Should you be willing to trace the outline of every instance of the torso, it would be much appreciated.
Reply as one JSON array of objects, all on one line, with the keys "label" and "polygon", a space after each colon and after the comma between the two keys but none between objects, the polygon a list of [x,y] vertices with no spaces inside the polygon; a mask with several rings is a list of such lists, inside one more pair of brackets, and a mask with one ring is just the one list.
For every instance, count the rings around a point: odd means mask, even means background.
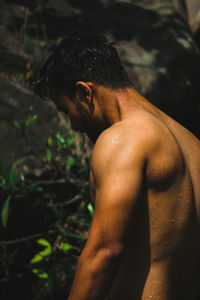
[{"label": "torso", "polygon": [[[148,299],[171,300],[195,299],[195,286],[197,266],[199,260],[200,248],[199,227],[200,215],[200,141],[184,128],[166,115],[160,112],[158,117],[145,112],[144,115],[151,124],[157,128],[160,145],[153,155],[147,167],[143,195],[138,208],[136,217],[133,221],[125,254],[118,274],[111,290],[106,300],[144,300]],[[131,142],[131,136],[135,134],[130,129],[134,118],[123,124],[125,132],[127,126]],[[91,195],[94,200],[95,197],[95,184],[91,173]]]}]

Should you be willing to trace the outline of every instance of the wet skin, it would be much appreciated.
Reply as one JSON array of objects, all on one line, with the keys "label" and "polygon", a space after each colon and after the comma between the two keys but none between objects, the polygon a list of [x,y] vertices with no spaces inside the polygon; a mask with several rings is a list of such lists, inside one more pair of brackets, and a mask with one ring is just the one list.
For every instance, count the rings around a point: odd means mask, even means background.
[{"label": "wet skin", "polygon": [[[88,134],[93,137],[93,141],[97,138],[92,154],[90,178],[91,196],[95,206],[95,212],[90,231],[88,240],[79,260],[73,285],[68,300],[87,300],[91,299],[122,300],[156,299],[163,300],[195,299],[195,286],[200,250],[199,234],[200,206],[200,141],[179,124],[147,101],[133,89],[129,89],[116,93],[105,88],[93,85],[96,91],[94,98],[88,96],[83,102],[80,96],[78,106],[63,96],[59,101],[63,104],[61,110],[67,111],[74,126],[80,127],[83,123]],[[89,107],[89,102],[93,100],[93,112]],[[82,87],[89,93],[90,88]],[[83,120],[86,115],[88,120]]]}]

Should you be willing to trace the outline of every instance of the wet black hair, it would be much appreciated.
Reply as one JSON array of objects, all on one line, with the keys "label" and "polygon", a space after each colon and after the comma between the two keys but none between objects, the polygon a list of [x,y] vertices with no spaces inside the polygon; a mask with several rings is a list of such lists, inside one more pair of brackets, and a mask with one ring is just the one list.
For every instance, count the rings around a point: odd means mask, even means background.
[{"label": "wet black hair", "polygon": [[61,94],[65,94],[70,97],[73,97],[75,93],[75,84],[77,81],[92,82],[96,84],[101,85],[114,90],[126,88],[133,86],[113,44],[108,41],[105,36],[95,33],[96,32],[82,33],[73,31],[72,33],[65,37],[52,55],[47,60],[39,72],[34,81],[33,84],[35,92],[43,98],[53,90],[57,95]]}]

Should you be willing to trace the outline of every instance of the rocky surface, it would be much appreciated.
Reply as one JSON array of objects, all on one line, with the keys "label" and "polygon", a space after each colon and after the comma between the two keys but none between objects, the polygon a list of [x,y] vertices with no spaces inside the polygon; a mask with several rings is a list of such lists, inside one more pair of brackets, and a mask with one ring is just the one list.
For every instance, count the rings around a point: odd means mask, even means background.
[{"label": "rocky surface", "polygon": [[[0,160],[3,160],[5,165],[8,165],[15,162],[15,160],[25,155],[27,147],[34,147],[34,158],[31,154],[29,157],[29,169],[25,166],[26,171],[30,172],[33,167],[35,173],[39,175],[41,172],[41,160],[45,155],[45,148],[41,142],[41,147],[35,149],[34,139],[40,139],[56,133],[59,123],[61,120],[55,108],[47,103],[43,102],[31,92],[27,89],[14,82],[8,80],[2,76],[0,76],[0,102],[1,106],[0,115],[0,131],[1,133],[0,137],[1,141],[0,154]],[[37,115],[37,120],[27,129],[28,141],[29,145],[26,145],[24,137],[22,136],[20,132],[16,132],[14,124],[15,122],[24,123],[30,116]],[[31,161],[33,157],[35,161]]]},{"label": "rocky surface", "polygon": [[196,18],[198,18],[198,16],[200,9],[200,1],[198,0],[186,0],[186,4],[188,12],[188,20],[190,25],[195,32],[195,28]]},{"label": "rocky surface", "polygon": [[[200,71],[200,53],[187,22],[187,12],[185,2],[181,0],[168,0],[164,1],[158,0],[128,0],[120,1],[114,0],[80,1],[76,0],[40,1],[27,1],[1,0],[0,7],[0,75],[0,122],[1,128],[0,139],[1,143],[0,158],[7,161],[14,161],[23,150],[23,142],[5,127],[17,121],[26,120],[30,114],[38,114],[38,119],[32,127],[36,126],[33,135],[43,132],[53,131],[58,126],[60,119],[55,109],[43,103],[24,87],[24,81],[28,80],[33,73],[41,64],[57,43],[70,29],[76,26],[95,28],[106,35],[110,40],[115,42],[122,60],[136,88],[153,103],[168,113],[198,135],[199,121],[199,110],[200,89],[199,85]],[[193,13],[192,3],[197,8],[197,1],[187,1],[190,21]],[[196,42],[199,33],[197,29],[196,34]]]}]

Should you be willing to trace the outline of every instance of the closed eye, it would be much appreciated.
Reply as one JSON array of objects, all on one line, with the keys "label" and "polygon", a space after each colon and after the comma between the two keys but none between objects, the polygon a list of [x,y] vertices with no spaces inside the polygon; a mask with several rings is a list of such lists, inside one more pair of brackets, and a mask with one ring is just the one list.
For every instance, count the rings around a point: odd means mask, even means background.
[{"label": "closed eye", "polygon": [[56,105],[57,109],[57,110],[62,112],[63,110],[62,111],[62,106]]},{"label": "closed eye", "polygon": [[62,104],[56,104],[56,106],[57,110],[62,112],[66,112],[66,110],[63,106]]}]

